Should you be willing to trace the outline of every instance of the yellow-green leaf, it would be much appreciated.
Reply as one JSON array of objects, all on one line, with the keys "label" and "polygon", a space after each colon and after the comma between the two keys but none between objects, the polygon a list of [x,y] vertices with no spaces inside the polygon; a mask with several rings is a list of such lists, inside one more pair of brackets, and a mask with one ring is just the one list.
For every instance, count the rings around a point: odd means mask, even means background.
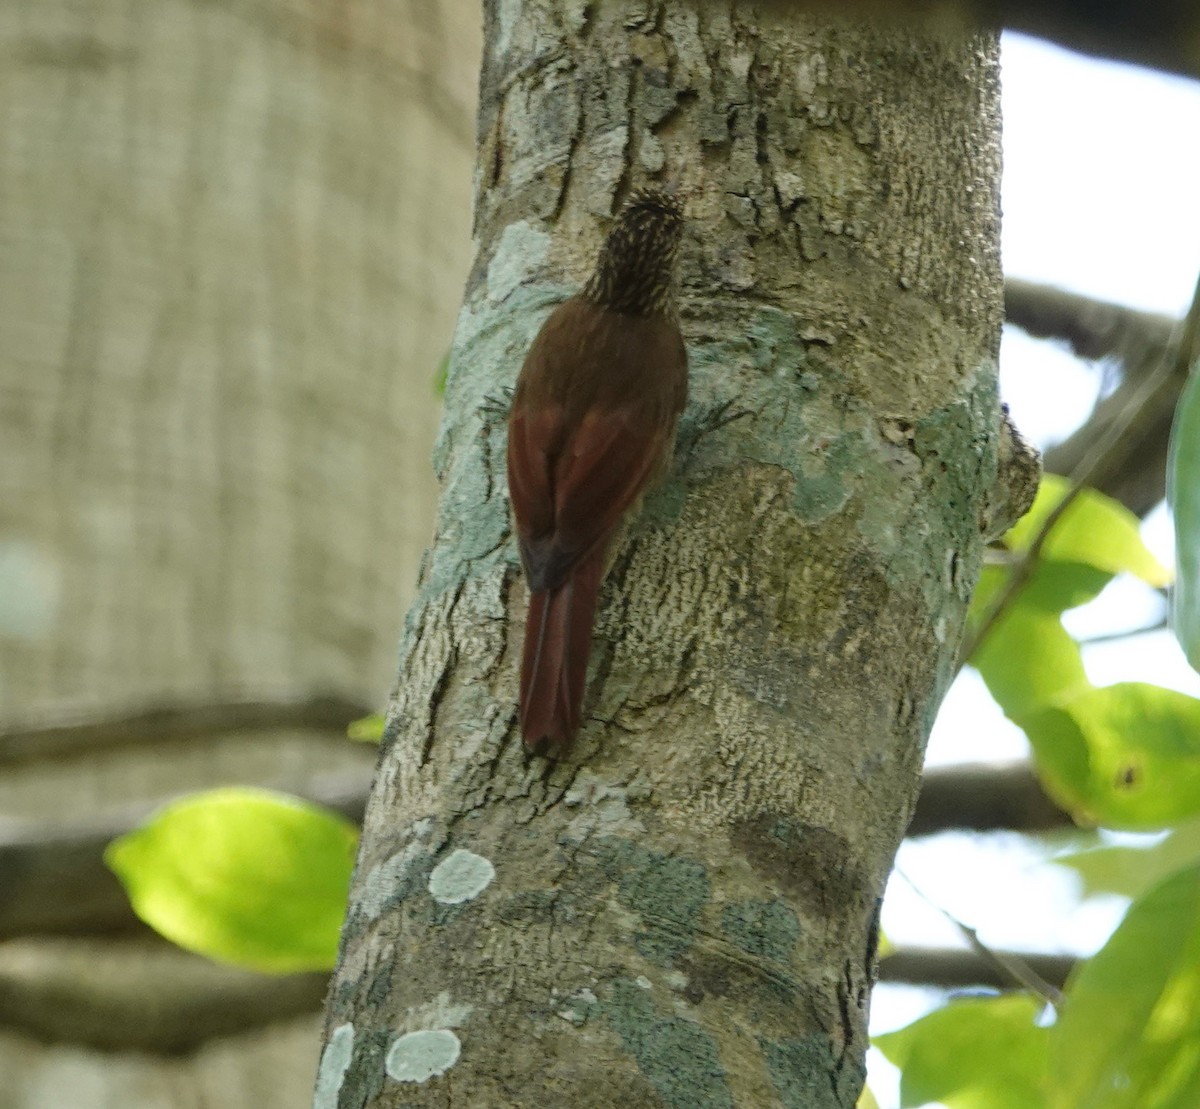
[{"label": "yellow-green leaf", "polygon": [[[1079,562],[1057,562],[1040,560],[1028,579],[1014,596],[1012,602],[1058,614],[1093,600],[1113,578],[1112,572]],[[994,599],[1001,591],[1011,572],[1007,566],[991,564],[983,567],[970,609],[969,620],[973,626],[990,607]]]},{"label": "yellow-green leaf", "polygon": [[448,350],[439,361],[436,367],[433,382],[435,392],[438,397],[444,398],[447,384],[451,354],[452,353]]},{"label": "yellow-green leaf", "polygon": [[160,809],[143,825],[109,844],[104,860],[121,881],[139,918],[176,944],[219,961],[258,970],[281,973],[327,969],[334,965],[358,832],[354,825],[339,815],[299,799],[265,790],[239,787],[219,789],[187,796]]},{"label": "yellow-green leaf", "polygon": [[1049,1037],[1052,1109],[1195,1109],[1200,1103],[1200,867],[1192,867],[1164,882],[1132,906],[1119,928],[1096,956],[1080,965],[1067,984],[1064,1008]]},{"label": "yellow-green leaf", "polygon": [[1029,717],[1064,697],[1088,686],[1079,646],[1066,631],[1055,612],[1017,602],[1002,615],[973,655],[971,661],[979,670],[992,695],[1008,717],[1023,728]]},{"label": "yellow-green leaf", "polygon": [[1192,820],[1178,827],[1158,842],[1146,845],[1109,845],[1068,852],[1055,856],[1051,861],[1074,871],[1082,881],[1084,896],[1112,893],[1131,898],[1138,897],[1174,873],[1200,863],[1200,820]]},{"label": "yellow-green leaf", "polygon": [[1043,1005],[1038,999],[1020,993],[999,997],[958,999],[900,1030],[873,1038],[873,1043],[901,1072],[901,1108],[910,1109],[936,1101],[952,1109],[1043,1109],[1046,1105],[1046,1031],[1034,1023]]},{"label": "yellow-green leaf", "polygon": [[1200,366],[1195,366],[1179,400],[1171,433],[1167,467],[1167,495],[1173,514],[1176,534],[1175,553],[1177,579],[1172,595],[1172,626],[1190,664],[1200,670]]},{"label": "yellow-green leaf", "polygon": [[347,737],[353,741],[357,742],[377,744],[381,741],[385,725],[385,717],[381,714],[372,714],[352,721],[347,727]]},{"label": "yellow-green leaf", "polygon": [[[1110,573],[1129,572],[1156,587],[1166,586],[1171,580],[1171,572],[1159,562],[1142,541],[1137,517],[1118,502],[1092,489],[1083,489],[1057,522],[1041,549],[1041,557],[1049,561],[1082,563]],[[1033,507],[1003,538],[1008,549],[1020,553],[1027,551],[1049,516],[1067,494],[1071,484],[1061,476],[1047,474],[1043,478]]]},{"label": "yellow-green leaf", "polygon": [[1176,691],[1142,683],[1127,682],[1101,688],[1086,687],[1021,722],[1033,746],[1043,782],[1052,795],[1081,821],[1130,830],[1155,830],[1200,814],[1200,701]]}]

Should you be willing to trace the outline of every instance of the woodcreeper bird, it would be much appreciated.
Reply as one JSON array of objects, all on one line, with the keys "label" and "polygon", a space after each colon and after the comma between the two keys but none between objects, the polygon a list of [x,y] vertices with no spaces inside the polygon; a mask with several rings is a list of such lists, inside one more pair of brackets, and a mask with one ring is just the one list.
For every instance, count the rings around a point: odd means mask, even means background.
[{"label": "woodcreeper bird", "polygon": [[507,463],[509,490],[521,558],[530,593],[520,677],[519,712],[523,739],[535,751],[545,742],[555,751],[570,743],[579,728],[599,588],[647,489],[666,472],[672,456],[676,425],[687,396],[687,354],[680,329],[675,294],[676,265],[684,222],[681,204],[670,192],[650,188],[635,191],[602,245],[594,271],[581,292],[551,313],[532,343],[518,377],[509,420]]}]

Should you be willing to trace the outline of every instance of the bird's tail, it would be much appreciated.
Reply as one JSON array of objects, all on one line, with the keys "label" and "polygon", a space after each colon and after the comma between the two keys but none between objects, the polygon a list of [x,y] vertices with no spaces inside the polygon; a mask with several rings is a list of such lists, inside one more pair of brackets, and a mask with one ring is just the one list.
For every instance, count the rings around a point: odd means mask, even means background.
[{"label": "bird's tail", "polygon": [[533,750],[546,741],[553,747],[565,746],[573,739],[580,726],[588,660],[598,594],[605,567],[603,551],[596,551],[577,564],[563,583],[556,589],[531,593],[525,631],[520,684],[520,721],[525,744]]}]

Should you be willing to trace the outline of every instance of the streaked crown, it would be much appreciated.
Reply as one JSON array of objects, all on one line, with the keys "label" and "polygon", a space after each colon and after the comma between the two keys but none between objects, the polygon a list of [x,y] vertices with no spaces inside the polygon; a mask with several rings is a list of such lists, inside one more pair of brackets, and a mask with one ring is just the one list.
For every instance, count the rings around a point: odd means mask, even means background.
[{"label": "streaked crown", "polygon": [[662,189],[650,187],[635,190],[602,246],[595,271],[583,290],[586,297],[613,310],[636,315],[673,315],[675,270],[684,222],[683,207],[674,195]]}]

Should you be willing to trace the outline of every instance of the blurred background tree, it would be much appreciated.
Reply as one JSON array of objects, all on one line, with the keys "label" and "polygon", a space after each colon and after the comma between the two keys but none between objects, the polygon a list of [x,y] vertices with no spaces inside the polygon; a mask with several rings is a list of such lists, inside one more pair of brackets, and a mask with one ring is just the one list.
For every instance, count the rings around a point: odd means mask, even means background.
[{"label": "blurred background tree", "polygon": [[170,795],[243,781],[336,802],[365,795],[375,750],[346,743],[345,724],[379,703],[394,676],[396,639],[430,532],[436,488],[429,460],[438,420],[437,366],[448,347],[468,262],[480,17],[475,3],[396,0],[119,3],[8,5],[0,13],[0,392],[0,814],[0,1020],[0,1106],[301,1105],[310,1099],[324,978],[270,979],[228,971],[146,939],[101,857],[104,844]]}]

